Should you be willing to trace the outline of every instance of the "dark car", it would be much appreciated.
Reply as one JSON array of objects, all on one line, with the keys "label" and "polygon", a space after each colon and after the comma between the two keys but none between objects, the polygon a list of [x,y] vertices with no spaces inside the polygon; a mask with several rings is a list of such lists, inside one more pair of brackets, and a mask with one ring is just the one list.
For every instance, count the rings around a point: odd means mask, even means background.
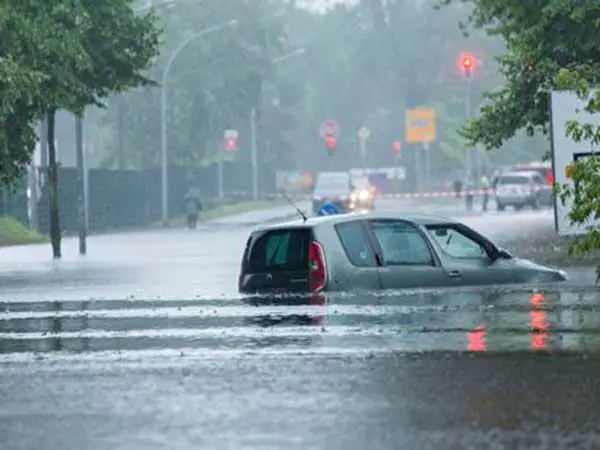
[{"label": "dark car", "polygon": [[455,220],[431,216],[385,213],[363,214],[347,214],[312,218],[263,227],[251,233],[244,251],[239,278],[239,291],[245,294],[369,290],[411,288],[431,288],[522,283],[540,283],[566,281],[565,272],[512,256],[469,227]]},{"label": "dark car", "polygon": [[349,172],[323,172],[318,175],[313,193],[312,204],[313,215],[325,204],[334,204],[342,212],[348,212],[349,208],[349,203],[351,191],[351,180]]}]

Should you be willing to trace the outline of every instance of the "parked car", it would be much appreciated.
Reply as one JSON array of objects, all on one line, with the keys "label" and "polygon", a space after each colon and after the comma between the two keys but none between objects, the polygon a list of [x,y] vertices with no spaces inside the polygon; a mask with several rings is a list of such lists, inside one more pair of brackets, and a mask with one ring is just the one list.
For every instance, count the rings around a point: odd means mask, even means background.
[{"label": "parked car", "polygon": [[351,180],[349,172],[323,172],[318,175],[313,193],[312,204],[313,214],[316,214],[320,207],[328,203],[335,205],[342,212],[348,212],[351,189]]},{"label": "parked car", "polygon": [[537,171],[523,172],[508,172],[500,175],[497,180],[495,195],[496,204],[499,211],[504,210],[507,206],[511,206],[517,210],[519,210],[526,206],[530,206],[533,209],[538,209],[541,205],[550,206],[553,204],[553,189],[541,175]]},{"label": "parked car", "polygon": [[512,256],[472,229],[457,221],[433,216],[384,213],[348,214],[317,217],[262,227],[252,232],[247,241],[242,261],[238,284],[240,292],[245,294],[336,291],[345,291],[414,288],[431,288],[522,283],[540,283],[564,281],[567,275],[562,271]]}]

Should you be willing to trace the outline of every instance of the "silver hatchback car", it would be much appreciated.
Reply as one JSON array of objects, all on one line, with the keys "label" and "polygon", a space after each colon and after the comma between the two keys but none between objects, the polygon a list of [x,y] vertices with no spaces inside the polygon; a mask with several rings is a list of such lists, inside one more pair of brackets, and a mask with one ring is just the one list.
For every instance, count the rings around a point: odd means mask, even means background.
[{"label": "silver hatchback car", "polygon": [[503,211],[507,206],[511,206],[518,211],[527,205],[534,209],[538,209],[541,205],[548,206],[552,205],[553,195],[552,187],[546,181],[538,172],[533,171],[529,172],[522,171],[518,172],[508,172],[499,176],[496,186],[495,198],[498,211]]}]

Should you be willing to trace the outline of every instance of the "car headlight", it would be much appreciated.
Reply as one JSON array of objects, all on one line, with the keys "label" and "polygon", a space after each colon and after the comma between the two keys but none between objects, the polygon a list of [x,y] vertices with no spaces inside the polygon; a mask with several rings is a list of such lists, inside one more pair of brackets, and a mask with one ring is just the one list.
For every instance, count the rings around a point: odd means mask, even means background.
[{"label": "car headlight", "polygon": [[349,197],[351,201],[356,201],[357,197],[356,193],[352,192],[354,193],[351,193]]},{"label": "car headlight", "polygon": [[367,191],[361,191],[359,194],[359,199],[365,201],[369,199],[370,197],[370,193]]}]

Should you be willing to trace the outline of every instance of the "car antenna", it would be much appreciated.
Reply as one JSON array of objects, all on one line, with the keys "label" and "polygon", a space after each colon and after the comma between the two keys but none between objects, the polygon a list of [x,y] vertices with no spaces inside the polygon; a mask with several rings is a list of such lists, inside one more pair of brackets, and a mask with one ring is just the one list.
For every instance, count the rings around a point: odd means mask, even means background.
[{"label": "car antenna", "polygon": [[304,212],[284,193],[282,193],[282,195],[289,204],[295,208],[302,218],[304,223],[306,222],[308,218]]}]

